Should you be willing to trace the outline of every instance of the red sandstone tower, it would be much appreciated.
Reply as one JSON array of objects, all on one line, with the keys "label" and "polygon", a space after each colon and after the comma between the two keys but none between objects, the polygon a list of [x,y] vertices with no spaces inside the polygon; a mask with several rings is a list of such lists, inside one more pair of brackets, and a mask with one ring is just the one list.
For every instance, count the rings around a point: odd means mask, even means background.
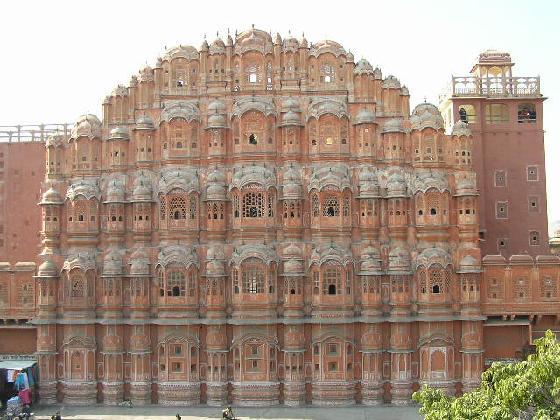
[{"label": "red sandstone tower", "polygon": [[466,121],[473,135],[473,162],[480,191],[480,235],[482,254],[501,254],[508,257],[513,254],[528,254],[534,256],[548,253],[548,232],[543,120],[543,103],[546,98],[541,95],[539,77],[513,77],[512,69],[514,65],[508,53],[490,50],[480,54],[468,77],[453,77],[451,91],[441,98],[440,108],[449,128],[457,121]]}]

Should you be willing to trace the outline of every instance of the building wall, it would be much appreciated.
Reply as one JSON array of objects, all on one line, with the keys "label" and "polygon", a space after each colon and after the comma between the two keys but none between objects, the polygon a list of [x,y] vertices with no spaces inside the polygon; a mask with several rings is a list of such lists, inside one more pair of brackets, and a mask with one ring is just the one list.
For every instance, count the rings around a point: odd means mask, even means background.
[{"label": "building wall", "polygon": [[[486,361],[520,358],[532,342],[531,328],[555,325],[559,260],[551,257],[486,257],[482,262],[478,234],[485,189],[479,197],[474,173],[478,166],[476,126],[459,122],[445,135],[443,119],[435,105],[421,104],[410,113],[407,88],[361,59],[358,63],[338,43],[273,39],[263,31],[251,30],[225,42],[204,43],[199,51],[189,46],[175,47],[105,99],[102,122],[92,114],[80,117],[69,135],[53,136],[45,141],[46,168],[40,196],[41,248],[35,277],[34,324],[41,377],[40,395],[43,403],[88,404],[98,401],[111,405],[128,398],[137,404],[273,405],[379,403],[409,404],[412,391],[426,382],[450,394],[475,388]],[[0,278],[12,290],[3,305],[6,318],[18,312],[20,283],[34,279],[29,271],[17,281],[17,265],[4,265]],[[496,336],[515,344],[503,348]]]},{"label": "building wall", "polygon": [[27,142],[14,142],[0,143],[0,261],[6,261],[12,264],[25,261],[34,261],[40,249],[40,209],[37,204],[40,199],[40,188],[45,175],[44,152],[44,143],[39,141]]}]

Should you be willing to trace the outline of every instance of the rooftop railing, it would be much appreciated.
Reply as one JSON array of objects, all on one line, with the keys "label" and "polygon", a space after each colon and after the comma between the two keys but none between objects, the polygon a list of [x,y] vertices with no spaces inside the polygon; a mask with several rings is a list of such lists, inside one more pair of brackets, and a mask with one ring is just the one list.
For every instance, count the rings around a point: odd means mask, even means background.
[{"label": "rooftop railing", "polygon": [[67,138],[70,134],[71,128],[74,124],[66,123],[60,124],[49,124],[27,125],[0,126],[0,142],[45,142],[48,137],[58,135]]},{"label": "rooftop railing", "polygon": [[445,99],[450,96],[461,97],[481,96],[486,97],[531,97],[540,96],[540,77],[487,77],[481,78],[473,76],[466,76],[464,77],[452,77],[452,81],[444,93],[440,97],[440,101]]}]

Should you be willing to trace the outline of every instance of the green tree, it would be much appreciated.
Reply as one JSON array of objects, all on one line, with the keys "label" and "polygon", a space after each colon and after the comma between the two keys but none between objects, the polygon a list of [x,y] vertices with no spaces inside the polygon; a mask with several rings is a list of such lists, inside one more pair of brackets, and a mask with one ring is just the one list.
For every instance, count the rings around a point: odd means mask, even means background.
[{"label": "green tree", "polygon": [[550,329],[542,338],[535,340],[536,352],[528,356],[527,360],[511,364],[495,363],[482,374],[481,385],[476,389],[457,398],[446,396],[441,390],[427,387],[413,394],[413,400],[421,404],[420,413],[428,420],[484,419],[493,420],[526,419],[560,419],[560,344]]}]

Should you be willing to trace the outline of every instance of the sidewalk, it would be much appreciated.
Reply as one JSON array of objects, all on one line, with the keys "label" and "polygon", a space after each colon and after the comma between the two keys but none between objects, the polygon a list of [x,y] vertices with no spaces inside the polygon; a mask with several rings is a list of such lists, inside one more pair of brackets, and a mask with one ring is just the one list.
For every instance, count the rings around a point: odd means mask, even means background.
[{"label": "sidewalk", "polygon": [[[59,410],[63,420],[175,420],[175,416],[178,412],[183,420],[206,419],[221,419],[221,408],[216,408],[204,406],[196,407],[162,407],[157,405],[131,408],[123,407],[111,407],[99,405],[85,407],[54,406],[42,407],[34,407],[34,412],[37,420],[50,420],[50,416]],[[389,405],[377,407],[356,406],[331,408],[327,407],[317,407],[309,406],[296,408],[284,407],[248,408],[234,408],[234,413],[237,418],[245,420],[250,419],[272,419],[295,420],[303,419],[332,420],[364,420],[368,419],[393,420],[416,420],[421,419],[416,406],[406,407],[395,407]]]}]

